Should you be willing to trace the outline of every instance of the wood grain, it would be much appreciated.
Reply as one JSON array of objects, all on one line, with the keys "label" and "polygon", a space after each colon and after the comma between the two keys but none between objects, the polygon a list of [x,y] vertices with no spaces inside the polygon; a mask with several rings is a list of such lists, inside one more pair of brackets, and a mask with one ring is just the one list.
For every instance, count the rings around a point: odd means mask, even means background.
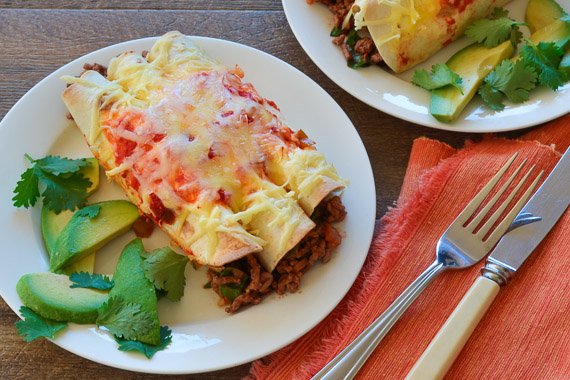
[{"label": "wood grain", "polygon": [[47,0],[0,0],[0,8],[31,9],[153,9],[200,10],[281,10],[281,2],[277,0],[259,0],[255,1],[249,0],[171,0],[167,1],[153,0],[87,0],[83,1],[71,0],[61,0],[57,1]]},{"label": "wood grain", "polygon": [[[358,101],[334,84],[313,64],[290,32],[284,14],[275,12],[255,11],[240,12],[224,11],[211,13],[186,11],[112,11],[26,10],[5,10],[0,13],[0,35],[9,35],[14,37],[4,41],[0,58],[0,72],[7,73],[0,82],[4,96],[0,98],[0,115],[4,115],[17,99],[44,77],[64,64],[91,51],[123,41],[149,36],[160,35],[169,30],[179,30],[185,34],[207,36],[225,39],[245,44],[267,52],[297,67],[327,90],[346,112],[356,126],[369,153],[377,183],[377,215],[381,216],[397,197],[413,139],[423,135],[439,138],[457,146],[469,135],[453,134],[414,125],[389,116]],[[99,32],[103,30],[113,30],[112,34]]]},{"label": "wood grain", "polygon": [[[182,0],[160,1],[134,0],[89,1],[69,0],[54,2],[43,0],[0,1],[0,32],[0,90],[0,118],[4,116],[11,106],[37,82],[62,65],[89,52],[108,45],[136,38],[159,35],[169,30],[177,29],[186,34],[208,36],[234,41],[255,47],[278,57],[298,68],[322,86],[343,108],[355,125],[368,151],[375,176],[377,200],[377,216],[381,217],[398,197],[412,142],[421,135],[436,138],[456,146],[461,145],[466,138],[476,138],[480,136],[446,132],[417,126],[392,117],[370,107],[352,97],[333,83],[313,64],[292,35],[278,0],[240,0],[218,1]],[[156,376],[133,373],[103,366],[71,354],[46,341],[24,344],[13,327],[17,317],[4,302],[0,302],[0,379],[52,378],[57,379],[93,378],[102,379],[150,379]],[[246,376],[249,366],[245,365],[221,371],[188,377],[199,379],[237,379]],[[124,9],[145,9],[136,11]]]}]

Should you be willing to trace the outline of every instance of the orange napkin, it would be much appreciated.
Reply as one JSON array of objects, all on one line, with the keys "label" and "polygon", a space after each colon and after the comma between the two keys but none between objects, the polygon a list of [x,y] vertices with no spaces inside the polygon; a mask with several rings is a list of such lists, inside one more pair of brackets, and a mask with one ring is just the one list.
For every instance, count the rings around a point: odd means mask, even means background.
[{"label": "orange napkin", "polygon": [[[306,335],[279,351],[253,363],[250,373],[252,379],[308,379],[325,365],[367,326],[434,260],[436,242],[450,223],[477,192],[515,151],[548,174],[570,143],[570,114],[530,132],[518,141],[489,137],[478,143],[467,143],[463,149],[456,150],[440,142],[424,138],[415,140],[397,207],[389,211],[382,220],[361,273],[347,295],[330,315]],[[570,379],[570,212],[566,212],[554,229],[499,294],[448,373],[446,379]],[[445,272],[430,285],[411,306],[381,343],[359,374],[359,378],[403,379],[479,274],[483,262],[465,270]]]}]

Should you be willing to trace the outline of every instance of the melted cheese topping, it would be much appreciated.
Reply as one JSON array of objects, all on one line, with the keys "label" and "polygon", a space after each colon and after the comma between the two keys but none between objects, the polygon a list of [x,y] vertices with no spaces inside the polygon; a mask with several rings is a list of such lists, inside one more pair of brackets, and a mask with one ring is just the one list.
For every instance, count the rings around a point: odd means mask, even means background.
[{"label": "melted cheese topping", "polygon": [[[99,155],[106,167],[108,177],[120,176],[132,190],[128,193],[137,197],[142,211],[155,217],[155,222],[172,224],[174,235],[189,246],[203,238],[208,242],[205,252],[192,252],[207,262],[211,259],[219,242],[218,232],[245,234],[242,226],[251,231],[247,237],[263,247],[267,242],[261,237],[255,236],[251,226],[253,218],[266,215],[270,227],[280,230],[279,247],[285,247],[299,222],[299,208],[295,200],[300,195],[270,183],[265,169],[269,162],[282,159],[283,152],[307,152],[292,154],[291,171],[307,164],[311,169],[298,183],[301,192],[307,192],[318,183],[320,173],[338,178],[334,170],[312,146],[301,146],[291,130],[280,122],[275,104],[262,98],[250,84],[240,81],[243,74],[238,68],[229,70],[209,58],[199,49],[166,35],[155,44],[146,59],[130,51],[114,59],[108,67],[108,84],[88,83],[99,87],[102,95],[99,117],[89,142],[93,144],[101,133],[113,149],[105,149],[101,144]],[[76,78],[69,82],[82,81]]]},{"label": "melted cheese topping", "polygon": [[356,0],[353,6],[344,20],[343,27],[348,27],[350,21],[350,17],[354,17],[355,28],[358,30],[364,27],[373,28],[381,32],[375,36],[374,41],[377,47],[379,47],[391,41],[399,39],[405,34],[412,34],[416,28],[422,21],[431,22],[441,7],[438,2],[419,0]]}]

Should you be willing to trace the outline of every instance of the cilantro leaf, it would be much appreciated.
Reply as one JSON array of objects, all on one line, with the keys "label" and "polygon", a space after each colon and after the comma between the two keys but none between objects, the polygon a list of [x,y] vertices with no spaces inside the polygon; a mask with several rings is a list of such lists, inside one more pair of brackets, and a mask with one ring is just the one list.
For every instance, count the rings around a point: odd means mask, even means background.
[{"label": "cilantro leaf", "polygon": [[494,110],[500,110],[504,109],[504,105],[502,101],[505,95],[512,103],[520,103],[528,100],[530,91],[536,86],[536,81],[537,75],[533,68],[527,65],[524,61],[520,60],[514,63],[506,58],[490,73],[484,78],[484,84],[479,88],[479,93],[486,104]]},{"label": "cilantro leaf", "polygon": [[163,350],[171,343],[172,339],[172,331],[166,326],[161,326],[160,331],[160,339],[161,343],[158,345],[151,345],[137,341],[133,340],[127,340],[119,337],[115,337],[115,339],[119,345],[118,349],[122,351],[137,351],[143,353],[149,360],[153,357],[156,352]]},{"label": "cilantro leaf", "polygon": [[23,173],[14,190],[14,197],[12,198],[14,206],[27,208],[34,205],[41,194],[45,206],[56,213],[66,210],[72,210],[85,204],[87,196],[87,190],[91,185],[91,181],[83,176],[79,171],[83,167],[88,165],[88,161],[84,159],[80,159],[74,160],[57,156],[49,156],[36,160],[32,159],[29,155],[25,155],[28,160],[32,163],[32,167],[28,169]]},{"label": "cilantro leaf", "polygon": [[166,296],[169,300],[174,301],[180,300],[184,293],[185,282],[186,283],[184,274],[186,265],[189,261],[187,257],[178,254],[168,247],[164,247],[151,252],[143,262],[143,268],[146,276],[154,285],[158,289],[166,291]]},{"label": "cilantro leaf", "polygon": [[91,274],[87,272],[78,272],[70,274],[69,278],[73,283],[69,288],[88,288],[102,290],[110,290],[114,285],[114,281],[110,280],[108,276],[97,274]]},{"label": "cilantro leaf", "polygon": [[24,341],[29,342],[39,338],[44,337],[53,339],[57,333],[67,327],[67,322],[58,322],[44,318],[27,307],[23,306],[19,310],[21,314],[25,319],[15,322],[19,334],[23,337]]},{"label": "cilantro leaf", "polygon": [[478,92],[482,99],[489,107],[495,111],[499,111],[503,110],[505,106],[503,103],[504,94],[498,90],[494,88],[488,83],[484,83],[484,84],[480,86]]},{"label": "cilantro leaf", "polygon": [[522,34],[518,27],[526,23],[517,22],[507,17],[501,17],[499,18],[489,19],[489,18],[477,20],[467,27],[465,34],[469,37],[478,42],[483,44],[486,48],[493,48],[508,40],[515,46],[519,43],[522,37]]},{"label": "cilantro leaf", "polygon": [[83,176],[81,173],[75,173],[66,177],[57,176],[43,172],[39,180],[44,183],[46,187],[42,194],[44,205],[49,209],[57,213],[64,210],[74,210],[78,207],[82,207],[87,202],[87,190],[91,185],[91,181]]},{"label": "cilantro leaf", "polygon": [[431,69],[431,73],[424,69],[420,69],[415,71],[412,79],[412,83],[427,90],[432,90],[451,85],[455,87],[463,93],[461,88],[462,78],[454,72],[445,64],[434,64]]},{"label": "cilantro leaf", "polygon": [[99,213],[101,209],[101,205],[95,204],[93,205],[87,206],[82,208],[75,213],[79,216],[86,217],[92,219],[98,216]]},{"label": "cilantro leaf", "polygon": [[538,74],[538,79],[539,83],[548,87],[554,90],[563,85],[568,79],[568,77],[564,71],[558,70],[559,65],[563,55],[564,55],[564,50],[557,46],[555,42],[540,42],[537,46],[529,42],[521,49],[521,59],[527,64],[535,69]]},{"label": "cilantro leaf", "polygon": [[536,87],[536,80],[537,76],[535,71],[524,62],[519,60],[514,64],[508,81],[504,85],[502,89],[503,92],[512,103],[521,103],[529,99],[529,92]]},{"label": "cilantro leaf", "polygon": [[15,195],[12,199],[15,207],[23,207],[27,208],[35,205],[37,199],[40,195],[38,187],[39,183],[37,174],[35,172],[35,168],[32,167],[27,169],[21,176],[21,178],[18,182],[14,191]]},{"label": "cilantro leaf", "polygon": [[57,156],[48,156],[34,161],[37,168],[48,173],[58,176],[62,174],[68,174],[76,172],[85,167],[90,163],[84,159],[71,159],[63,157]]},{"label": "cilantro leaf", "polygon": [[124,299],[117,297],[112,297],[102,305],[98,312],[98,317],[95,323],[99,326],[105,326],[113,335],[121,337],[125,339],[135,339],[138,332],[146,330],[153,322],[152,316],[147,312],[141,311],[141,305],[130,303],[125,304]]}]

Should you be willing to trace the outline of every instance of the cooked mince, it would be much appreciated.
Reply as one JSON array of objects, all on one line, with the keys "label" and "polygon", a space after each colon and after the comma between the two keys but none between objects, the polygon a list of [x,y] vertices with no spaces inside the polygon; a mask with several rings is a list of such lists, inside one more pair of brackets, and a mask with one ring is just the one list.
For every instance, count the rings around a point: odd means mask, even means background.
[{"label": "cooked mince", "polygon": [[357,32],[354,28],[353,18],[351,18],[349,23],[343,28],[343,23],[347,15],[354,3],[354,0],[306,0],[308,4],[321,3],[328,7],[333,15],[333,23],[334,27],[331,33],[333,43],[339,46],[349,66],[353,68],[363,67],[372,64],[378,64],[382,62],[382,58],[379,53],[373,41],[365,31]]},{"label": "cooked mince", "polygon": [[84,72],[85,71],[92,70],[97,72],[103,76],[106,77],[107,75],[107,67],[103,65],[96,63],[91,64],[87,63],[83,65]]},{"label": "cooked mince", "polygon": [[209,268],[207,273],[210,287],[219,295],[221,304],[226,306],[226,312],[233,313],[239,310],[243,306],[260,303],[264,296],[273,291],[278,294],[293,293],[299,289],[302,277],[312,266],[318,262],[326,263],[330,260],[334,250],[341,244],[342,236],[333,224],[341,221],[346,217],[346,212],[339,196],[334,196],[322,202],[315,210],[311,217],[317,226],[294,248],[282,259],[272,273],[265,270],[253,253],[224,267]]}]

